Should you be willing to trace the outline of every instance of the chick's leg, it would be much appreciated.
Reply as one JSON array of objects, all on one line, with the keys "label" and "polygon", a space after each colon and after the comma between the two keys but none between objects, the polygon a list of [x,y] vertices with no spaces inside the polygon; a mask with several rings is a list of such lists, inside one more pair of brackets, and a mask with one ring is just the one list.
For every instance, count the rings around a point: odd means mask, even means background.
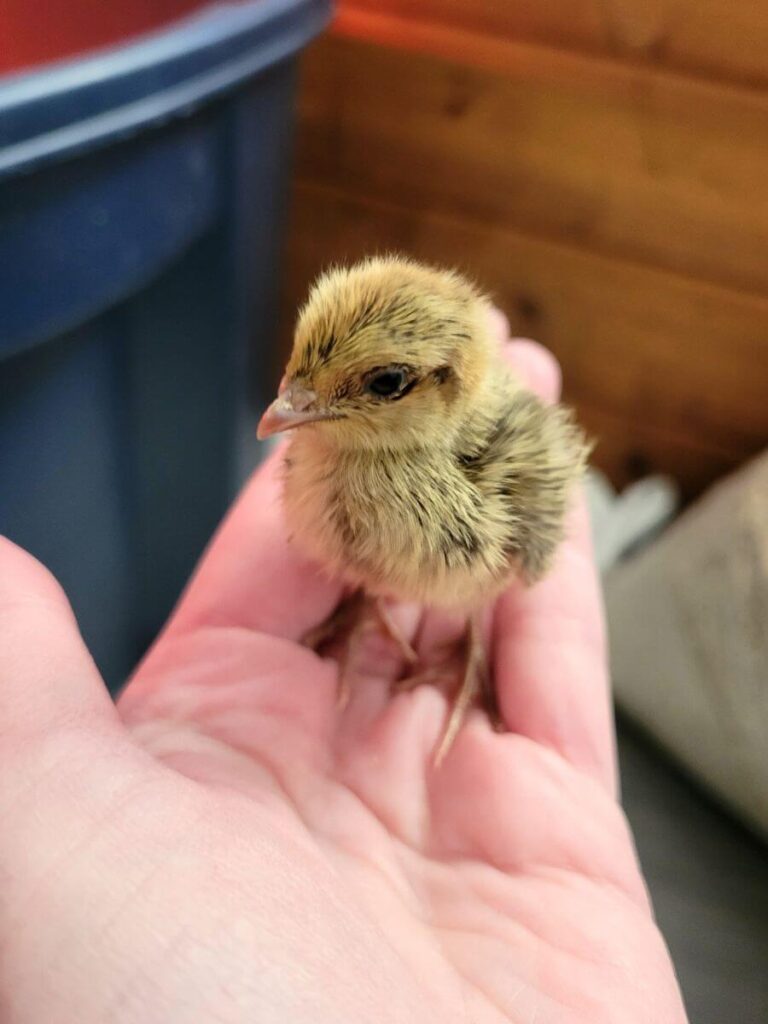
[{"label": "chick's leg", "polygon": [[331,615],[317,626],[305,633],[301,639],[302,645],[316,651],[348,634],[354,622],[360,614],[365,601],[363,590],[357,590],[342,601]]},{"label": "chick's leg", "polygon": [[475,614],[469,618],[464,639],[463,668],[460,684],[453,700],[448,719],[434,755],[434,763],[437,768],[449,752],[469,708],[479,699],[494,729],[499,731],[502,726],[495,690],[485,654],[481,617]]},{"label": "chick's leg", "polygon": [[336,698],[338,710],[343,710],[348,705],[352,692],[352,681],[357,655],[363,634],[367,626],[367,622],[365,616],[360,616],[348,632],[339,660],[339,667]]},{"label": "chick's leg", "polygon": [[366,600],[363,590],[357,590],[344,599],[330,616],[317,626],[305,633],[301,641],[303,645],[319,653],[337,645],[341,645],[337,691],[337,703],[341,709],[348,703],[351,691],[350,672],[354,651],[365,623],[364,613]]}]

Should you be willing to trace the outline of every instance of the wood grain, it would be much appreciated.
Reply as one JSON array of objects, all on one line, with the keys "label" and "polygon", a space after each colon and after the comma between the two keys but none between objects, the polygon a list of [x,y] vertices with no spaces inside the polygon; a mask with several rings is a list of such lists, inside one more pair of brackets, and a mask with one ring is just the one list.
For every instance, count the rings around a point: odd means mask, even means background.
[{"label": "wood grain", "polygon": [[748,0],[726,5],[723,0],[542,0],[392,0],[341,0],[341,13],[390,15],[411,21],[439,24],[508,39],[519,39],[676,69],[692,74],[758,84],[768,82],[768,6],[761,0]]},{"label": "wood grain", "polygon": [[564,240],[604,253],[768,295],[768,94],[692,81],[676,76],[503,41],[492,43],[495,63],[483,69],[462,64],[457,57],[466,51],[459,32],[454,59],[439,59],[346,38],[328,38],[311,50],[304,65],[298,174],[359,195],[406,206],[417,216],[423,211],[442,213]]},{"label": "wood grain", "polygon": [[768,300],[612,259],[565,244],[430,211],[415,217],[409,209],[302,181],[295,188],[293,226],[290,239],[284,321],[289,324],[313,277],[333,260],[353,260],[374,250],[401,249],[419,258],[456,265],[473,274],[509,314],[515,332],[540,339],[554,351],[563,365],[566,398],[575,405],[585,426],[599,437],[595,460],[618,485],[649,471],[672,472],[689,496],[768,444],[768,358]]}]

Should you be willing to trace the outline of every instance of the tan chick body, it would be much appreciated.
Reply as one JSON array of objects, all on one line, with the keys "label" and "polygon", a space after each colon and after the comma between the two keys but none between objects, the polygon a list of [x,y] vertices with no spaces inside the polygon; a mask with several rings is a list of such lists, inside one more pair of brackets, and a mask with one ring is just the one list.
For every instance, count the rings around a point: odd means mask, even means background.
[{"label": "tan chick body", "polygon": [[[377,596],[390,596],[437,606],[474,610],[491,601],[514,573],[531,583],[545,573],[560,540],[572,484],[583,473],[587,452],[583,437],[563,407],[546,405],[518,384],[500,358],[487,299],[459,276],[396,258],[381,258],[328,274],[318,282],[300,315],[293,353],[285,374],[289,395],[310,395],[306,426],[294,431],[286,458],[284,500],[290,531],[296,543],[329,571]],[[397,382],[395,393],[381,396],[378,391]]]}]

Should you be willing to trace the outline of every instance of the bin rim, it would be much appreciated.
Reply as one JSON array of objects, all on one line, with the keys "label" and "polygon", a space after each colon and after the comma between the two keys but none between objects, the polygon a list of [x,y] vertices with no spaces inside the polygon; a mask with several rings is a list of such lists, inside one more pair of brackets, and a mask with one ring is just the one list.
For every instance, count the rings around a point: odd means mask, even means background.
[{"label": "bin rim", "polygon": [[95,149],[156,124],[187,115],[301,49],[326,26],[331,14],[331,0],[249,0],[207,7],[164,28],[133,39],[129,43],[92,52],[85,57],[58,62],[0,78],[0,179]]}]

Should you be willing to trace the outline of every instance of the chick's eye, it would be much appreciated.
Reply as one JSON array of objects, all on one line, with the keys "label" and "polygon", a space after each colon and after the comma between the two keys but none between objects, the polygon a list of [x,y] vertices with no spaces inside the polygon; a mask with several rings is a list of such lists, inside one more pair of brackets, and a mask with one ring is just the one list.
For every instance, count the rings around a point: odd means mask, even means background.
[{"label": "chick's eye", "polygon": [[399,393],[406,382],[406,375],[404,371],[400,369],[393,368],[378,372],[371,376],[366,385],[368,391],[375,395],[383,397],[390,397]]}]

